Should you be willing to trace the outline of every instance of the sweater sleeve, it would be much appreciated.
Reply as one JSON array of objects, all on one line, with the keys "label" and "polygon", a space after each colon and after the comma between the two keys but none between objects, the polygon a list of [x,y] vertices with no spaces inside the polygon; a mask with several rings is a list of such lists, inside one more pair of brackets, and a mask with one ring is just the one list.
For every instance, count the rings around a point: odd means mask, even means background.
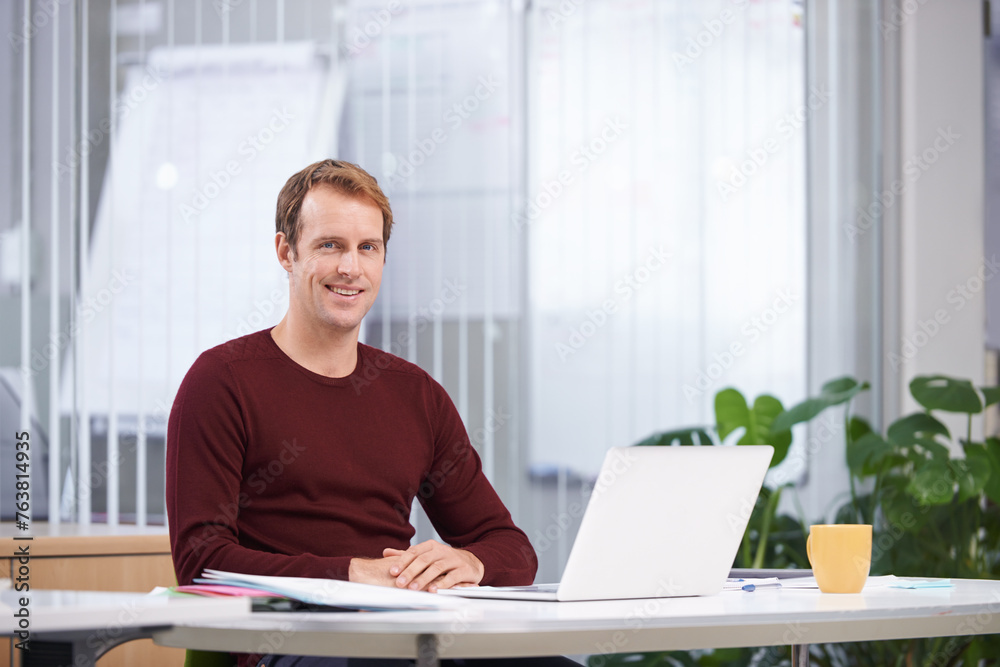
[{"label": "sweater sleeve", "polygon": [[431,402],[437,430],[434,461],[418,496],[429,518],[444,541],[455,547],[470,551],[483,563],[485,572],[481,585],[527,585],[533,582],[537,568],[537,556],[525,533],[515,525],[509,512],[484,474],[479,456],[472,446],[458,412],[442,387],[430,378],[432,394]]},{"label": "sweater sleeve", "polygon": [[201,355],[189,371],[179,389],[170,414],[167,437],[166,476],[166,503],[173,561],[179,584],[189,584],[207,568],[250,574],[257,574],[347,579],[350,557],[322,557],[310,554],[290,555],[264,552],[242,546],[239,541],[238,514],[250,499],[241,490],[244,456],[249,436],[243,412],[239,386],[221,352],[210,351]]}]

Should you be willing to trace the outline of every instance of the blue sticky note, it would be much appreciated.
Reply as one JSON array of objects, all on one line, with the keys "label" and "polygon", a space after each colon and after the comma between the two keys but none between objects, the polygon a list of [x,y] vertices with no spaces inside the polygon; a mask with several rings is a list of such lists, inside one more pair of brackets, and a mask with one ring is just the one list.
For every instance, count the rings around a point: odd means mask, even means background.
[{"label": "blue sticky note", "polygon": [[954,587],[950,579],[936,579],[932,580],[897,580],[888,587],[906,589],[924,589],[947,588]]}]

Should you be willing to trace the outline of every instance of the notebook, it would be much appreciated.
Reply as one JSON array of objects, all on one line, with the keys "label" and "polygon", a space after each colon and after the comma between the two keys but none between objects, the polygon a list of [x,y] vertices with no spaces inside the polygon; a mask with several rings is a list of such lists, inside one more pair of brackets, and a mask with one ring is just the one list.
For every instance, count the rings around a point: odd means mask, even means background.
[{"label": "notebook", "polygon": [[484,598],[571,601],[712,595],[720,592],[728,577],[773,454],[773,447],[763,446],[641,446],[610,449],[603,463],[559,584],[510,587],[465,587],[442,590],[438,594]]}]

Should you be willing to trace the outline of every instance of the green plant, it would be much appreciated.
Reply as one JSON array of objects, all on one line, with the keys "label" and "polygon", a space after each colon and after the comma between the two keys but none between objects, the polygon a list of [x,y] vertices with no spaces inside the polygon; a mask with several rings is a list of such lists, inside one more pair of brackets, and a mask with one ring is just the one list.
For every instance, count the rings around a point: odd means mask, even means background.
[{"label": "green plant", "polygon": [[[776,448],[772,468],[785,459],[792,443],[792,428],[812,421],[828,410],[843,407],[842,419],[850,486],[847,499],[835,510],[836,522],[873,524],[873,575],[1000,578],[1000,439],[993,437],[973,441],[973,418],[1000,401],[1000,387],[977,387],[965,380],[940,375],[916,377],[910,384],[910,393],[923,410],[901,417],[888,426],[884,436],[851,411],[852,400],[870,386],[847,376],[824,384],[819,394],[784,411],[777,398],[763,394],[750,406],[739,392],[731,388],[720,391],[715,399],[716,425],[657,433],[638,444],[651,445],[770,444]],[[1000,635],[813,646],[812,662],[817,665],[895,665],[940,667],[997,663],[1000,656]],[[805,523],[799,518],[777,514],[779,498],[788,485],[762,490],[735,563],[739,567],[809,567],[804,556]],[[601,667],[618,664],[641,667],[684,666],[731,667],[754,664],[791,664],[785,647],[764,648],[601,656]],[[938,413],[964,414],[964,437],[954,438]]]},{"label": "green plant", "polygon": [[[713,427],[695,427],[657,433],[636,444],[650,446],[735,444],[740,445],[770,444],[776,449],[770,465],[772,469],[786,459],[792,440],[791,429],[772,429],[774,419],[785,410],[780,401],[771,395],[764,394],[757,397],[751,406],[737,389],[727,388],[717,393],[714,403],[716,423]],[[736,567],[761,568],[765,562],[774,564],[768,567],[807,567],[804,548],[805,537],[800,524],[789,517],[777,518],[777,510],[783,490],[788,484],[772,488],[764,487],[756,502],[735,563]]]},{"label": "green plant", "polygon": [[[916,377],[910,384],[910,393],[923,410],[899,418],[888,426],[884,436],[873,430],[868,423],[845,410],[844,423],[847,462],[851,480],[849,499],[836,510],[836,522],[867,523],[874,525],[872,574],[967,578],[998,578],[1000,570],[1000,440],[991,437],[981,441],[973,440],[973,418],[1000,400],[1000,387],[976,387],[967,380],[938,375]],[[813,662],[822,665],[850,664],[865,665],[902,664],[940,667],[962,664],[996,664],[1000,651],[998,636],[942,638],[825,647]],[[815,417],[822,412],[804,408],[808,400],[778,417],[772,427],[787,428]],[[939,416],[941,412],[964,415],[964,437],[954,437]],[[841,378],[842,387],[858,386],[854,380]]]}]

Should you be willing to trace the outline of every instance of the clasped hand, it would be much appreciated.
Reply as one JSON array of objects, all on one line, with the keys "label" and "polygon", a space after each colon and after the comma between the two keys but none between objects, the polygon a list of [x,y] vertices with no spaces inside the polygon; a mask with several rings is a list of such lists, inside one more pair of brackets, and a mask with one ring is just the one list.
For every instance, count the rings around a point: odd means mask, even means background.
[{"label": "clasped hand", "polygon": [[432,540],[428,540],[404,550],[385,548],[381,559],[353,559],[350,568],[350,581],[434,592],[460,585],[474,585],[480,582],[484,574],[484,567],[480,560],[470,552]]}]

